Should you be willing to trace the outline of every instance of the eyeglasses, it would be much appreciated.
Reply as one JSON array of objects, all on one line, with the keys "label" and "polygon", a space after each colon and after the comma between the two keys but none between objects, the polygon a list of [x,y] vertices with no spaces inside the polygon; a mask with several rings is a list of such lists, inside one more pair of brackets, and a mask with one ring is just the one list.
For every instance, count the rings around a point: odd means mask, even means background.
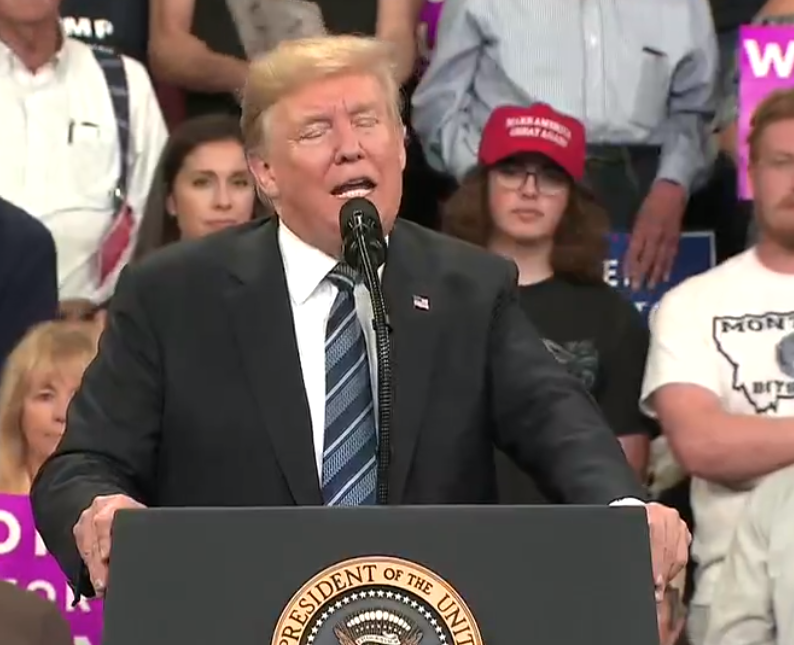
[{"label": "eyeglasses", "polygon": [[494,168],[495,176],[499,184],[508,190],[518,190],[524,187],[529,177],[533,178],[536,190],[543,195],[551,196],[559,194],[570,187],[571,181],[569,177],[563,170],[550,166],[530,166],[511,164],[499,165]]}]

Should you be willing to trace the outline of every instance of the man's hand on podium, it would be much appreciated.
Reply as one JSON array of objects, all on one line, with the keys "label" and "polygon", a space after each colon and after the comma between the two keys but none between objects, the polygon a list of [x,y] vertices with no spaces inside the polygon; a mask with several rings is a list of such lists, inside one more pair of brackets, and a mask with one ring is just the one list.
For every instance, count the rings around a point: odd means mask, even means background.
[{"label": "man's hand on podium", "polygon": [[660,602],[664,599],[666,587],[671,583],[687,564],[691,535],[686,524],[675,509],[656,503],[648,503],[646,507],[648,521],[650,532],[650,541],[653,570],[657,601]]},{"label": "man's hand on podium", "polygon": [[107,585],[108,577],[108,566],[111,548],[111,528],[114,515],[119,509],[128,509],[145,508],[142,504],[127,496],[119,495],[99,496],[94,499],[91,505],[82,512],[78,521],[73,530],[78,550],[87,567],[92,584],[98,596],[103,595]]}]

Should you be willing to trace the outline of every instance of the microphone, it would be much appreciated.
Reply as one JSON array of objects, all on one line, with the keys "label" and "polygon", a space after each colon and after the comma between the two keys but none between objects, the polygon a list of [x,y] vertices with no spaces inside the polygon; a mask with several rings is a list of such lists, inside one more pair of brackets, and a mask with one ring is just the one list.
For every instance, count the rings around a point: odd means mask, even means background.
[{"label": "microphone", "polygon": [[391,356],[390,329],[386,305],[377,271],[386,262],[387,248],[379,214],[374,204],[365,198],[355,198],[345,202],[340,211],[340,229],[342,240],[344,261],[362,276],[371,297],[377,366],[378,432],[376,501],[378,505],[388,505],[388,482],[391,456],[390,439],[393,394]]},{"label": "microphone", "polygon": [[343,255],[346,263],[352,268],[366,277],[365,265],[367,261],[375,271],[385,262],[387,249],[380,218],[376,207],[372,202],[364,198],[355,198],[346,202],[342,207],[340,213],[340,228],[343,246]]}]

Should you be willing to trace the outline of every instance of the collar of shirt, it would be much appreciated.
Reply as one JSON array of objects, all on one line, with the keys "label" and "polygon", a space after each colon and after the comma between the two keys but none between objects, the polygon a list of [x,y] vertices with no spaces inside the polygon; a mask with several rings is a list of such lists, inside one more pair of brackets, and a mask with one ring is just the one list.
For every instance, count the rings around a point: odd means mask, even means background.
[{"label": "collar of shirt", "polygon": [[34,76],[41,74],[41,72],[49,69],[53,71],[57,71],[65,67],[71,43],[71,41],[61,27],[62,42],[61,47],[55,53],[49,62],[40,68],[34,74],[26,67],[15,53],[0,39],[0,75],[9,75],[16,72]]},{"label": "collar of shirt", "polygon": [[[289,293],[293,302],[299,305],[305,303],[323,282],[328,273],[336,266],[338,260],[303,241],[282,222],[279,222],[278,239]],[[383,265],[378,270],[379,277],[382,277]]]}]

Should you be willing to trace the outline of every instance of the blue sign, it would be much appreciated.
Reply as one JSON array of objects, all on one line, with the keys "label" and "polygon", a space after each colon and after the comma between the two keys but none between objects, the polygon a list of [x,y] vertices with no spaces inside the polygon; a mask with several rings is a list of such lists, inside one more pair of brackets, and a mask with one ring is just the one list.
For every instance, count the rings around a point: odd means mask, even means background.
[{"label": "blue sign", "polygon": [[622,291],[635,305],[646,320],[650,312],[665,293],[688,278],[713,268],[715,264],[715,247],[714,234],[710,232],[690,232],[681,234],[678,252],[671,273],[670,279],[651,290],[644,287],[636,292],[632,291],[624,276],[623,261],[629,242],[629,233],[610,233],[610,242],[609,259],[604,262],[604,278],[606,282]]}]

